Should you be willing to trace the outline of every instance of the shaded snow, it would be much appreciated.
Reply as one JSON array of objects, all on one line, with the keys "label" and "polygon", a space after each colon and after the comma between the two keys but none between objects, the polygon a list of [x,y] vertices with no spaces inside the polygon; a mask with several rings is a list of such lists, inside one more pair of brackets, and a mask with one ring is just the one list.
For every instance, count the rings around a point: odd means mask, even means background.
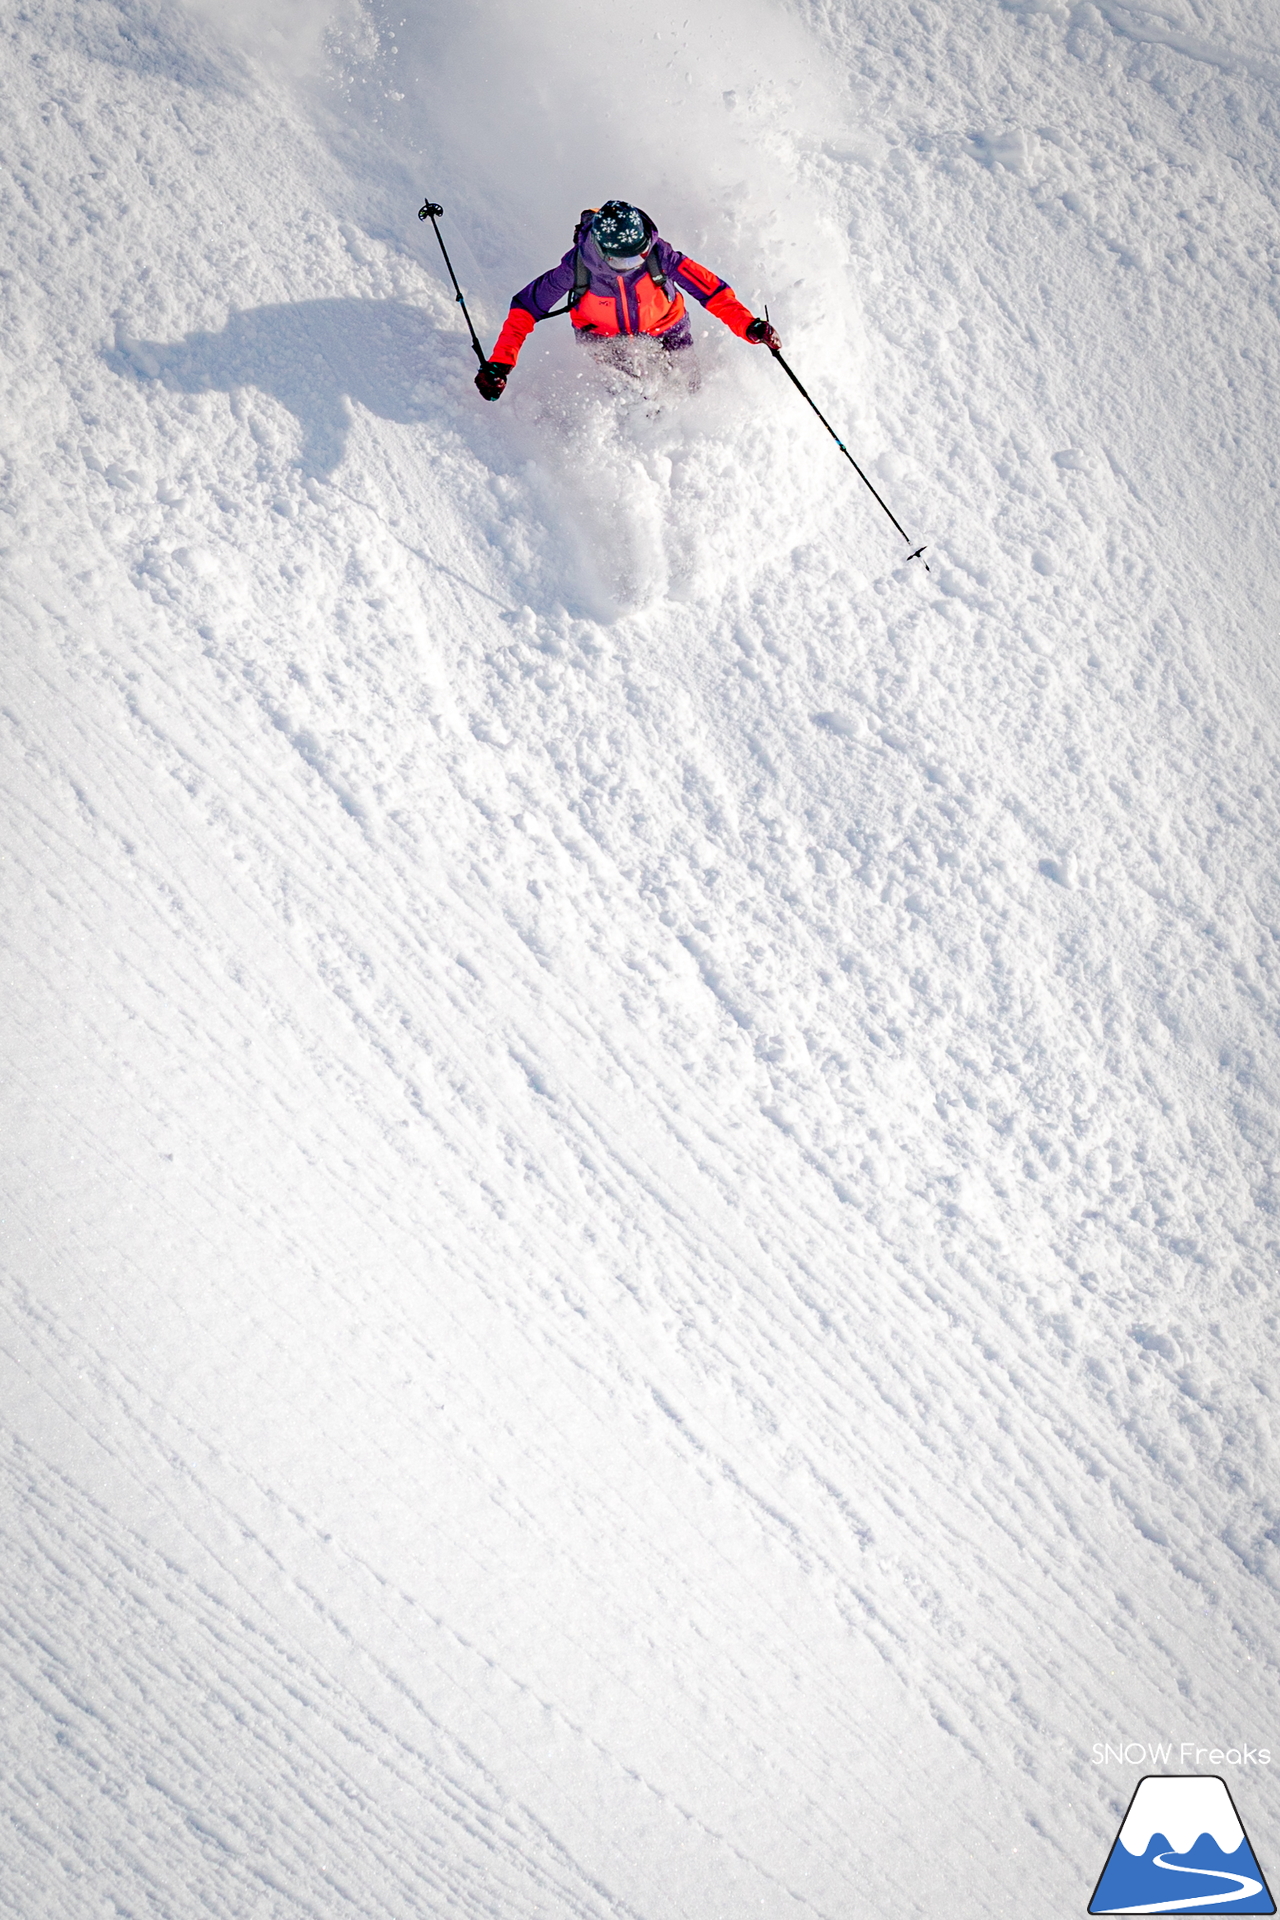
[{"label": "shaded snow", "polygon": [[[1089,1896],[1133,1781],[1089,1759],[1104,1738],[1276,1744],[1274,1322],[1280,1081],[1275,630],[1276,38],[1243,8],[918,6],[609,13],[572,6],[336,14],[327,49],[306,16],[38,0],[4,25],[3,518],[6,1085],[4,1903],[22,1915],[367,1915],[1057,1914]],[[418,201],[430,190],[487,341],[512,290],[562,251],[580,206],[620,192],[772,314],[796,366],[931,558],[924,576],[767,357],[715,330],[697,394],[632,405],[586,374],[562,321],[539,331],[500,407],[475,400],[472,357]],[[1262,1862],[1276,1791],[1257,1767],[1238,1790]]]}]

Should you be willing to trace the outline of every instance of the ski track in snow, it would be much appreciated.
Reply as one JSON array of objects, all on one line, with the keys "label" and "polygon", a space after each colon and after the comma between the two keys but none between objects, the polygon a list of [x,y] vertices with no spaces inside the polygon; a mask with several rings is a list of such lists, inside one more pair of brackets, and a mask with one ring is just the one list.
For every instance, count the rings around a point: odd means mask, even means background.
[{"label": "ski track in snow", "polygon": [[[1276,46],[1233,6],[738,10],[647,16],[349,11],[305,72],[289,64],[296,14],[273,36],[225,11],[42,0],[4,26],[3,515],[6,1086],[3,1910],[24,1915],[639,1915],[1052,1914],[1089,1895],[1131,1784],[1089,1764],[1097,1738],[1274,1741],[1277,1533],[1274,1375],[1280,948],[1274,641]],[[923,575],[765,356],[708,336],[700,391],[637,404],[601,389],[555,325],[538,333],[499,408],[475,402],[467,343],[414,195],[435,193],[483,335],[589,199],[631,191],[782,328],[788,355],[931,559]],[[645,111],[626,120],[590,81],[616,59]],[[1261,1770],[1238,1788],[1254,1833],[1276,1802]]]}]

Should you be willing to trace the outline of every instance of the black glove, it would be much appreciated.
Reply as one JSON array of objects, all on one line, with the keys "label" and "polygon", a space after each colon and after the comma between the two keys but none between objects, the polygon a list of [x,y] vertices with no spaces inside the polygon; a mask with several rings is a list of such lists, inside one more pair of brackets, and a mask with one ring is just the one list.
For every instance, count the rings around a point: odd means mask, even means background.
[{"label": "black glove", "polygon": [[754,318],[746,329],[745,338],[754,343],[764,344],[774,353],[780,352],[782,343],[779,335],[769,322],[762,318]]},{"label": "black glove", "polygon": [[483,363],[475,378],[475,385],[482,398],[495,403],[503,393],[508,378],[513,369],[511,364],[491,360]]}]

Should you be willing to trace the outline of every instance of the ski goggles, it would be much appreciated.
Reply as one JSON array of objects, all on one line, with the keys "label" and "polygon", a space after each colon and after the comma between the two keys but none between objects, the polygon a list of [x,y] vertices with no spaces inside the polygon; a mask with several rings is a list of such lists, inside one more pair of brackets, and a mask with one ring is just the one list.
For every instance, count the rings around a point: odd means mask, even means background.
[{"label": "ski goggles", "polygon": [[619,272],[631,271],[643,264],[650,252],[652,243],[650,242],[640,253],[622,256],[606,253],[601,249],[602,255],[611,268]]}]

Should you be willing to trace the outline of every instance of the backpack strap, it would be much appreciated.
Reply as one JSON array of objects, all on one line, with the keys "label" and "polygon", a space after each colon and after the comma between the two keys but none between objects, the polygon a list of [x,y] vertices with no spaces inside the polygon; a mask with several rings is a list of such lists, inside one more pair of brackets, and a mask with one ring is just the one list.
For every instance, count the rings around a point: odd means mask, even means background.
[{"label": "backpack strap", "polygon": [[[652,281],[668,299],[672,298],[670,285],[658,259],[655,247],[651,244],[646,259],[646,267]],[[646,228],[647,236],[652,243],[657,234],[656,224],[648,214],[641,209]]]},{"label": "backpack strap", "polygon": [[582,246],[596,209],[588,208],[583,210],[574,233],[575,253],[575,269],[573,286],[562,307],[551,310],[540,318],[548,318],[572,311],[580,302],[589,286],[589,272],[583,255]]}]

